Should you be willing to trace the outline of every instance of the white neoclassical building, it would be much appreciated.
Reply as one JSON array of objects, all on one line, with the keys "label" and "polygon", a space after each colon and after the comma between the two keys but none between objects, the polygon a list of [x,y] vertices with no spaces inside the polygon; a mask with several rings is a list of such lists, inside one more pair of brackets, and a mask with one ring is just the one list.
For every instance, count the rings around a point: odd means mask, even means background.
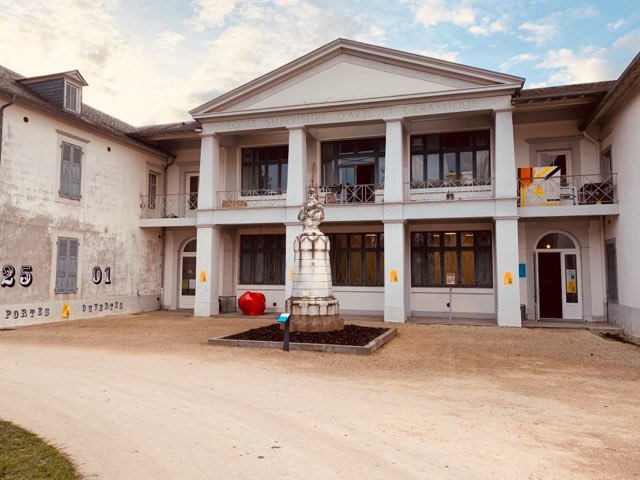
[{"label": "white neoclassical building", "polygon": [[325,206],[324,232],[330,237],[334,295],[339,299],[342,312],[379,316],[392,323],[423,317],[487,318],[505,326],[520,326],[523,319],[572,319],[588,322],[608,319],[624,326],[628,332],[640,336],[640,305],[633,289],[634,272],[640,265],[632,250],[640,216],[633,197],[639,147],[636,131],[640,113],[637,57],[618,81],[523,90],[523,78],[370,45],[339,39],[191,111],[194,121],[126,130],[127,139],[146,148],[160,160],[140,160],[146,168],[142,188],[133,187],[137,235],[159,238],[161,253],[139,248],[138,255],[156,261],[161,271],[156,287],[162,309],[190,309],[198,316],[214,315],[233,307],[234,299],[248,289],[265,293],[270,311],[282,311],[293,285],[293,240],[302,228],[296,217],[310,184],[317,186]]}]

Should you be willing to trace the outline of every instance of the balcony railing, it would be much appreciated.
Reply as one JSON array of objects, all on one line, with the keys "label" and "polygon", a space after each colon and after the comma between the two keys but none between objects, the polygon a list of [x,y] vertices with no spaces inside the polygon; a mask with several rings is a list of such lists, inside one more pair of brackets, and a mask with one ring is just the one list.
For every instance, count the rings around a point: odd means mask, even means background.
[{"label": "balcony railing", "polygon": [[384,183],[378,183],[372,184],[352,185],[348,184],[344,185],[337,184],[333,185],[323,185],[318,188],[318,194],[320,201],[326,205],[350,205],[364,203],[384,203]]},{"label": "balcony railing", "polygon": [[217,207],[225,209],[230,208],[266,208],[286,206],[286,190],[274,189],[246,189],[242,190],[222,191],[217,192]]},{"label": "balcony railing", "polygon": [[554,176],[547,178],[517,179],[518,191],[518,207],[536,206],[583,205],[604,204],[610,204],[617,203],[615,187],[617,174],[602,175],[597,173],[589,175],[561,176]]},{"label": "balcony railing", "polygon": [[189,194],[146,195],[140,195],[141,218],[177,218],[194,217],[196,214],[198,199],[197,193],[191,193]]},{"label": "balcony railing", "polygon": [[435,201],[485,199],[493,197],[493,187],[494,179],[490,178],[450,178],[452,179],[415,181],[405,183],[405,198],[412,202],[424,202]]}]

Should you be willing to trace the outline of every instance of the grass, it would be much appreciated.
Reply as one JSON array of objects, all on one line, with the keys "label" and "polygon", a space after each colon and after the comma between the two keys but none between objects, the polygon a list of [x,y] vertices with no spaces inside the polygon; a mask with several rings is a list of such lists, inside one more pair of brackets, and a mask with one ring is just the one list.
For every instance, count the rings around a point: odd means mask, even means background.
[{"label": "grass", "polygon": [[11,423],[0,420],[0,480],[48,479],[57,480],[80,480],[80,476],[71,462],[66,456],[34,434]]}]

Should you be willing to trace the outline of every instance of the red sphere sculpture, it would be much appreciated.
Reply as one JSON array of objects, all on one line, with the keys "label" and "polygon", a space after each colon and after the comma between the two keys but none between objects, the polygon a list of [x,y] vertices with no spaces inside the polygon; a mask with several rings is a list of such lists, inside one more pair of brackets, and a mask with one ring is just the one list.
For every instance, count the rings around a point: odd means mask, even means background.
[{"label": "red sphere sculpture", "polygon": [[263,314],[265,310],[266,306],[266,299],[263,293],[258,292],[254,292],[246,291],[238,300],[238,305],[244,315],[249,316],[258,316]]}]

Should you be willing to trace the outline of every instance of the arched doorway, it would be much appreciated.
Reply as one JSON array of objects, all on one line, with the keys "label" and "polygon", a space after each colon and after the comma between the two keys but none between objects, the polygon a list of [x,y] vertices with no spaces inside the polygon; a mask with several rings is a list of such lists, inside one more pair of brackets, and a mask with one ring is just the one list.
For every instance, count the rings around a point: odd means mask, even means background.
[{"label": "arched doorway", "polygon": [[179,285],[178,308],[190,309],[194,308],[196,284],[196,262],[197,240],[193,239],[185,244],[180,256],[180,280]]},{"label": "arched doorway", "polygon": [[576,241],[566,234],[559,232],[552,232],[545,235],[536,243],[536,275],[537,301],[539,318],[582,319],[582,286],[579,280],[580,264],[580,257]]}]

